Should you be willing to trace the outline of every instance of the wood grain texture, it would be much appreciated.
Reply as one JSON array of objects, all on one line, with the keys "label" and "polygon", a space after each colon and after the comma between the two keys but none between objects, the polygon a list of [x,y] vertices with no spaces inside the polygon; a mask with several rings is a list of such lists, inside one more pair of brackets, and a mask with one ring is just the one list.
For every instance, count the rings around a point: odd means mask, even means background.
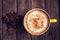
[{"label": "wood grain texture", "polygon": [[44,9],[44,0],[31,0],[32,2],[32,8],[39,8]]},{"label": "wood grain texture", "polygon": [[18,27],[17,30],[17,40],[31,40],[30,34],[27,32],[26,31],[23,24],[23,20],[24,16],[27,12],[27,11],[32,8],[28,7],[30,6],[30,2],[29,1],[31,0],[19,0],[17,1],[18,3],[18,7],[17,5],[18,9],[18,14],[19,14],[21,18],[20,20],[20,22],[21,20],[20,25],[16,26]]},{"label": "wood grain texture", "polygon": [[[60,0],[58,0],[58,13],[59,13],[59,20],[60,20]],[[60,27],[59,27],[59,39],[60,39]],[[60,21],[59,21],[59,24],[60,24]],[[60,26],[60,25],[59,26]]]},{"label": "wood grain texture", "polygon": [[0,0],[0,40],[2,40],[2,19],[1,21],[2,17],[2,0]]},{"label": "wood grain texture", "polygon": [[48,13],[51,19],[52,18],[56,18],[58,21],[57,23],[51,23],[50,27],[48,31],[47,33],[46,31],[45,38],[47,40],[59,40],[59,18],[58,15],[59,17],[58,8],[58,0],[46,0],[46,8],[45,9]]},{"label": "wood grain texture", "polygon": [[[3,16],[7,14],[6,13],[12,12],[12,11],[16,12],[16,0],[3,0]],[[7,30],[7,27],[4,23],[2,27],[3,27],[3,40],[16,40],[16,33],[15,29],[10,28],[8,32]]]},{"label": "wood grain texture", "polygon": [[18,13],[22,16],[23,16],[30,10],[32,5],[32,1],[30,0],[18,0]]}]

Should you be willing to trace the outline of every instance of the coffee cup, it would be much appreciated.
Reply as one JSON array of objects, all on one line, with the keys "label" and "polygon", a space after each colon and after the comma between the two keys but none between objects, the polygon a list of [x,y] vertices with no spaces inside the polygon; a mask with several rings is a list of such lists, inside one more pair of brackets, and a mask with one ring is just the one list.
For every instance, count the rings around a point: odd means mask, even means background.
[{"label": "coffee cup", "polygon": [[45,33],[49,28],[51,23],[56,23],[57,21],[57,19],[50,19],[50,17],[48,13],[44,10],[39,8],[35,8],[30,10],[25,14],[23,22],[24,23],[24,27],[27,31],[29,33],[33,35],[40,35]]}]

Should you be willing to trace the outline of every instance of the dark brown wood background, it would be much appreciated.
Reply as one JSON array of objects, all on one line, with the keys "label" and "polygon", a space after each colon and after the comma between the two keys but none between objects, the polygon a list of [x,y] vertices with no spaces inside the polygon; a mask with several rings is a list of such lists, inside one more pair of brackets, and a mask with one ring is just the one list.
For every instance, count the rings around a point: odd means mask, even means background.
[{"label": "dark brown wood background", "polygon": [[[60,40],[59,38],[59,13],[58,10],[59,12],[58,7],[58,0],[0,0],[0,40]],[[43,9],[48,12],[48,13],[51,19],[52,18],[56,18],[58,21],[57,23],[52,23],[50,26],[49,30],[44,34],[36,36],[35,35],[31,35],[27,32],[26,31],[24,28],[23,24],[22,22],[20,27],[19,25],[19,28],[17,30],[13,29],[11,29],[8,33],[6,30],[7,28],[5,24],[2,24],[2,19],[1,21],[2,17],[2,15],[3,17],[6,13],[11,12],[13,11],[18,13],[21,17],[22,18],[24,18],[24,16],[26,13],[27,12],[31,9],[33,8],[39,8]]]}]

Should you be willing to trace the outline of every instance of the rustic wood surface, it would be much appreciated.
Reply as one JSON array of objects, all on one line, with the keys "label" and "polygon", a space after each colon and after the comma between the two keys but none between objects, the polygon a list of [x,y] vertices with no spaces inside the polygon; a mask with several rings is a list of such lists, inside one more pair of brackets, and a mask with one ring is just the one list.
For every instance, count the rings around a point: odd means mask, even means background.
[{"label": "rustic wood surface", "polygon": [[51,24],[49,30],[46,34],[46,39],[51,40],[59,40],[59,26],[58,22],[59,23],[59,19],[58,14],[59,16],[58,9],[58,0],[46,0],[46,10],[50,16],[50,18],[56,18],[58,21],[57,23],[52,23]]},{"label": "rustic wood surface", "polygon": [[[16,0],[3,0],[3,5],[2,3],[3,7],[3,8],[2,12],[3,11],[2,15],[5,16],[7,12],[8,13],[13,11],[16,12]],[[5,24],[3,24],[2,29],[3,27],[3,32],[2,30],[3,36],[2,34],[3,38],[2,40],[16,40],[16,33],[15,29],[11,29],[8,31],[7,32],[7,28]]]},{"label": "rustic wood surface", "polygon": [[0,40],[2,40],[2,19],[1,21],[2,17],[2,0],[0,0]]},{"label": "rustic wood surface", "polygon": [[[59,38],[59,13],[58,10],[59,12],[58,7],[58,0],[0,0],[0,40],[60,40]],[[45,33],[41,35],[37,35],[39,36],[29,34],[24,28],[23,21],[24,16],[26,13],[27,12],[33,8],[39,8],[43,9],[48,12],[48,13],[51,19],[52,18],[56,18],[58,21],[57,23],[51,23],[51,24],[48,31]],[[3,16],[7,14],[6,13],[12,12],[13,11],[20,15],[21,17],[20,21],[21,19],[21,24],[19,26],[18,25],[16,30],[14,29],[10,29],[8,33],[6,29],[7,29],[7,28],[5,24],[2,24],[2,19],[1,21],[2,17],[3,14]]]}]

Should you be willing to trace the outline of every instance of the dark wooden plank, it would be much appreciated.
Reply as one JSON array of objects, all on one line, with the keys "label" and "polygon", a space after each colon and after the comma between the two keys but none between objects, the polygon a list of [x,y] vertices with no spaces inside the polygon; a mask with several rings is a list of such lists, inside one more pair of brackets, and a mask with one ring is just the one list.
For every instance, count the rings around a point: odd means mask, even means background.
[{"label": "dark wooden plank", "polygon": [[[45,7],[44,0],[32,0],[32,8],[37,8],[44,9]],[[44,35],[40,35],[36,36],[32,35],[32,40],[44,40]]]},{"label": "dark wooden plank", "polygon": [[0,40],[2,40],[2,19],[1,21],[2,17],[2,0],[0,0]]},{"label": "dark wooden plank", "polygon": [[44,9],[45,5],[44,7],[44,0],[31,0],[32,2],[32,8],[39,8]]},{"label": "dark wooden plank", "polygon": [[18,7],[17,5],[18,9],[18,13],[21,17],[20,21],[21,19],[20,26],[18,26],[17,33],[17,40],[31,40],[30,34],[27,32],[26,31],[23,24],[23,20],[24,16],[29,9],[32,9],[28,6],[30,6],[30,2],[32,1],[29,0],[18,0]]},{"label": "dark wooden plank", "polygon": [[59,18],[58,15],[59,17],[58,10],[58,0],[46,0],[46,8],[45,9],[48,13],[51,19],[52,18],[56,18],[58,21],[57,23],[51,23],[49,30],[46,32],[45,37],[46,40],[59,40],[59,23],[58,25],[59,21]]},{"label": "dark wooden plank", "polygon": [[[58,11],[59,12],[59,20],[60,20],[60,0],[58,0],[58,8],[59,10]],[[60,40],[60,29],[59,29],[59,40]],[[60,21],[59,21],[59,24],[60,24]],[[60,26],[60,25],[59,26]],[[60,28],[60,27],[59,28]]]},{"label": "dark wooden plank", "polygon": [[30,0],[18,0],[18,13],[23,16],[27,13],[26,12],[32,8],[32,1]]},{"label": "dark wooden plank", "polygon": [[[12,11],[16,12],[16,0],[3,0],[3,16],[7,14],[6,13],[12,12]],[[15,29],[9,29],[9,31],[7,31],[7,28],[5,24],[3,24],[3,40],[16,40],[16,33]]]}]

